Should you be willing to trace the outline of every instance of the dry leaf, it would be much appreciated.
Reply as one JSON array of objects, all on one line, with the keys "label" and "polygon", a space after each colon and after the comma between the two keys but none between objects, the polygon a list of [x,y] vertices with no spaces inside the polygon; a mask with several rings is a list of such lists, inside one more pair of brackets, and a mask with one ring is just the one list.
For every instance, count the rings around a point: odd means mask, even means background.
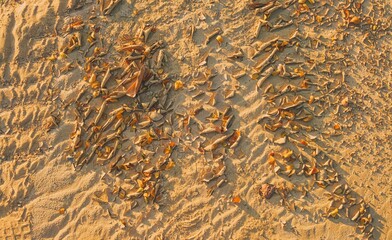
[{"label": "dry leaf", "polygon": [[137,179],[137,181],[139,188],[144,189],[145,185],[143,181],[139,179]]},{"label": "dry leaf", "polygon": [[239,130],[235,130],[233,134],[232,134],[228,140],[228,145],[231,147],[229,148],[233,148],[237,146],[239,141],[241,138],[241,132]]},{"label": "dry leaf", "polygon": [[267,161],[270,165],[274,166],[276,162],[276,160],[274,156],[275,155],[270,153],[268,157]]},{"label": "dry leaf", "polygon": [[174,148],[176,145],[175,141],[174,143],[172,140],[169,144],[170,147]]},{"label": "dry leaf", "polygon": [[291,157],[293,153],[293,151],[289,149],[285,149],[282,153],[282,157],[285,159],[287,159]]},{"label": "dry leaf", "polygon": [[338,214],[338,210],[336,207],[335,209],[331,211],[328,213],[328,217],[334,217],[334,219],[337,215],[338,217],[339,212]]},{"label": "dry leaf", "polygon": [[319,172],[319,171],[315,166],[310,170],[309,174],[311,175],[315,174]]},{"label": "dry leaf", "polygon": [[361,23],[360,22],[360,18],[355,16],[350,19],[350,23],[357,24]]},{"label": "dry leaf", "polygon": [[264,198],[266,199],[270,199],[273,195],[275,193],[275,189],[276,189],[274,185],[266,183],[264,183],[259,190],[259,194]]},{"label": "dry leaf", "polygon": [[176,145],[175,142],[171,141],[168,145],[164,150],[164,153],[168,155],[170,155],[173,149]]},{"label": "dry leaf", "polygon": [[304,77],[306,73],[305,72],[305,71],[300,68],[295,68],[294,71],[299,77]]},{"label": "dry leaf", "polygon": [[125,110],[122,110],[117,113],[116,114],[116,118],[119,120],[123,119],[123,115],[122,115],[124,111]]},{"label": "dry leaf", "polygon": [[58,59],[62,59],[67,58],[67,55],[63,52],[62,51],[59,55]]},{"label": "dry leaf", "polygon": [[341,105],[345,107],[347,107],[349,103],[349,101],[348,97],[346,97],[341,101]]},{"label": "dry leaf", "polygon": [[177,80],[174,85],[174,89],[177,90],[182,89],[184,85],[182,81],[181,80]]},{"label": "dry leaf", "polygon": [[344,11],[344,18],[347,19],[349,18],[350,14],[349,10],[345,9],[344,9],[343,13]]},{"label": "dry leaf", "polygon": [[255,80],[259,79],[260,75],[257,73],[252,73],[250,77],[251,77],[251,79]]},{"label": "dry leaf", "polygon": [[307,146],[308,144],[309,143],[305,140],[302,140],[299,142],[303,145]]},{"label": "dry leaf", "polygon": [[165,169],[167,170],[172,169],[175,165],[174,161],[170,160],[167,164]]},{"label": "dry leaf", "polygon": [[314,102],[315,98],[312,94],[309,98],[309,102],[307,103],[312,104]]},{"label": "dry leaf", "polygon": [[220,44],[224,43],[222,42],[224,41],[222,36],[220,35],[219,34],[216,38],[217,42]]},{"label": "dry leaf", "polygon": [[59,211],[60,214],[64,214],[65,212],[65,208],[60,208]]},{"label": "dry leaf", "polygon": [[240,203],[241,202],[241,198],[239,196],[235,196],[234,198],[233,196],[232,202],[235,203]]},{"label": "dry leaf", "polygon": [[57,58],[56,54],[52,54],[51,56],[47,58],[48,60],[53,61],[57,60]]}]

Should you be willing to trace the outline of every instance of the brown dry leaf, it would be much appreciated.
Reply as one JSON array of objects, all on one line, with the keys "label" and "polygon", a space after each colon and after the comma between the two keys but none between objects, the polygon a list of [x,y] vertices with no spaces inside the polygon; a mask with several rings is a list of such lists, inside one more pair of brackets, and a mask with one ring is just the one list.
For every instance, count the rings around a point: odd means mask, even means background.
[{"label": "brown dry leaf", "polygon": [[229,127],[230,128],[233,118],[233,116],[225,115],[227,116],[223,116],[222,121],[222,125],[221,123],[222,128],[226,129],[226,131]]},{"label": "brown dry leaf", "polygon": [[350,15],[350,14],[349,10],[345,9],[344,8],[344,13],[345,17],[344,15],[345,19],[348,19]]},{"label": "brown dry leaf", "polygon": [[334,218],[339,215],[339,210],[336,208],[334,209],[328,213],[328,217],[334,217]]},{"label": "brown dry leaf", "polygon": [[295,202],[293,201],[287,201],[286,203],[288,208],[293,212],[295,212]]},{"label": "brown dry leaf", "polygon": [[293,151],[289,149],[285,149],[282,153],[282,157],[285,159],[286,159],[290,158],[293,154]]},{"label": "brown dry leaf", "polygon": [[341,101],[341,105],[345,107],[347,107],[349,103],[349,101],[348,97],[347,97],[343,98],[343,100]]},{"label": "brown dry leaf", "polygon": [[64,52],[60,52],[58,59],[63,59],[67,58],[67,56]]},{"label": "brown dry leaf", "polygon": [[124,110],[119,111],[116,115],[116,117],[119,121],[120,120],[124,118],[123,115]]},{"label": "brown dry leaf", "polygon": [[161,68],[157,70],[157,73],[160,75],[162,75],[164,72],[165,71]]},{"label": "brown dry leaf", "polygon": [[257,73],[252,73],[250,77],[251,77],[251,79],[255,80],[259,79],[260,75]]},{"label": "brown dry leaf", "polygon": [[176,146],[176,143],[172,141],[169,143],[169,145],[172,149],[173,148]]},{"label": "brown dry leaf", "polygon": [[287,165],[286,167],[286,171],[289,172],[290,172],[295,168],[291,165]]},{"label": "brown dry leaf", "polygon": [[305,117],[302,119],[302,121],[307,122],[311,121],[312,119],[313,121],[313,116],[311,115],[309,115]]},{"label": "brown dry leaf", "polygon": [[108,146],[105,146],[105,153],[110,153],[112,150],[112,148]]},{"label": "brown dry leaf", "polygon": [[357,2],[353,5],[359,10],[361,8],[362,4],[362,3]]},{"label": "brown dry leaf", "polygon": [[60,214],[64,214],[65,212],[65,208],[60,208],[59,211]]},{"label": "brown dry leaf", "polygon": [[336,124],[332,127],[336,130],[341,130],[341,127],[339,123]]},{"label": "brown dry leaf", "polygon": [[357,24],[359,24],[361,20],[359,19],[361,18],[355,16],[350,19],[350,23]]},{"label": "brown dry leaf", "polygon": [[212,93],[208,102],[209,105],[214,106],[215,106],[216,102],[216,98],[215,100],[216,96],[216,92],[215,92],[213,93]]},{"label": "brown dry leaf", "polygon": [[53,61],[57,60],[57,56],[54,52],[50,57],[47,58],[47,60]]},{"label": "brown dry leaf", "polygon": [[100,132],[100,131],[102,127],[100,126],[94,126],[93,129],[94,132],[96,133]]},{"label": "brown dry leaf", "polygon": [[177,90],[182,89],[184,85],[182,81],[181,80],[177,80],[174,84],[174,89]]},{"label": "brown dry leaf", "polygon": [[153,141],[154,140],[150,134],[148,134],[146,141],[147,144],[151,144]]},{"label": "brown dry leaf", "polygon": [[303,71],[303,70],[299,68],[295,68],[294,71],[299,77],[304,77],[305,75],[305,71]]},{"label": "brown dry leaf", "polygon": [[147,204],[148,203],[148,199],[150,195],[149,193],[145,192],[146,193],[143,193],[144,200]]},{"label": "brown dry leaf", "polygon": [[273,125],[267,124],[268,123],[264,124],[264,128],[273,132],[275,132],[275,131],[283,126],[283,124],[279,122],[280,123],[277,123]]},{"label": "brown dry leaf", "polygon": [[145,185],[143,181],[139,179],[137,179],[137,181],[139,188],[144,189]]},{"label": "brown dry leaf", "polygon": [[124,199],[126,196],[126,191],[123,189],[121,189],[118,194],[118,195],[120,199]]},{"label": "brown dry leaf", "polygon": [[281,111],[280,115],[282,118],[286,118],[292,120],[295,118],[295,113],[292,112],[287,110],[282,110],[284,111]]},{"label": "brown dry leaf", "polygon": [[233,90],[227,89],[229,90],[225,90],[224,94],[224,98],[226,99],[230,99],[230,98],[234,97],[235,93],[235,90]]},{"label": "brown dry leaf", "polygon": [[91,84],[95,83],[97,78],[95,73],[93,73],[88,80],[89,83]]},{"label": "brown dry leaf", "polygon": [[232,202],[235,203],[240,203],[241,202],[241,198],[239,196],[235,196],[234,198],[233,196]]},{"label": "brown dry leaf", "polygon": [[212,122],[219,120],[220,116],[220,114],[218,110],[215,111],[211,113],[211,114],[207,119],[211,121]]},{"label": "brown dry leaf", "polygon": [[301,80],[300,87],[300,88],[304,89],[308,89],[309,85],[309,81],[310,80],[306,79],[302,81]]},{"label": "brown dry leaf", "polygon": [[126,227],[127,223],[125,219],[121,219],[120,221],[123,225],[124,227],[125,225]]},{"label": "brown dry leaf", "polygon": [[143,80],[147,80],[151,77],[151,73],[143,64],[140,68],[140,69],[136,78],[133,78],[131,83],[129,87],[128,87],[126,91],[128,96],[132,98],[133,98],[136,96],[140,89]]},{"label": "brown dry leaf", "polygon": [[274,166],[276,162],[276,160],[273,153],[270,153],[268,157],[267,162],[272,166]]},{"label": "brown dry leaf", "polygon": [[309,98],[309,102],[307,103],[312,104],[314,102],[315,98],[312,94]]},{"label": "brown dry leaf", "polygon": [[230,147],[234,147],[238,145],[238,142],[241,138],[241,132],[239,130],[235,130],[233,134],[232,134],[228,140],[228,144]]},{"label": "brown dry leaf", "polygon": [[319,172],[319,170],[314,166],[309,172],[310,176],[311,175],[315,174]]},{"label": "brown dry leaf", "polygon": [[219,45],[223,43],[224,40],[222,36],[220,35],[219,34],[216,38],[217,41]]},{"label": "brown dry leaf", "polygon": [[138,91],[141,84],[141,82],[139,83],[137,79],[134,79],[131,83],[129,87],[128,87],[126,91],[128,96],[132,98],[135,97]]},{"label": "brown dry leaf", "polygon": [[260,196],[261,196],[266,199],[269,199],[274,195],[276,187],[274,185],[266,183],[264,183],[259,190],[259,192]]},{"label": "brown dry leaf", "polygon": [[167,164],[165,170],[169,170],[173,168],[175,165],[174,161],[170,160]]},{"label": "brown dry leaf", "polygon": [[100,87],[100,83],[96,81],[90,84],[93,89],[96,89]]},{"label": "brown dry leaf", "polygon": [[302,140],[299,142],[303,145],[307,146],[308,144],[309,143],[305,140]]},{"label": "brown dry leaf", "polygon": [[99,55],[102,51],[100,48],[96,47],[95,47],[93,51],[94,55]]}]

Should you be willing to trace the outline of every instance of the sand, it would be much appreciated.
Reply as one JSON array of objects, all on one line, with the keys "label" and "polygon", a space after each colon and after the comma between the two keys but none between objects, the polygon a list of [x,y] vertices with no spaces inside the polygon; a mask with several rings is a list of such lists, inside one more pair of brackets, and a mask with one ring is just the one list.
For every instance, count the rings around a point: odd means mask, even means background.
[{"label": "sand", "polygon": [[[265,11],[249,7],[250,1],[242,0],[158,1],[122,0],[104,16],[98,2],[86,0],[15,1],[3,0],[0,7],[0,239],[363,239],[392,239],[391,142],[392,138],[391,1],[367,0],[344,4],[339,1],[295,1],[278,1]],[[118,51],[119,37],[127,35],[134,37],[142,27],[150,32],[143,46],[150,46],[161,41],[158,50],[146,54],[143,62],[155,75],[143,83],[135,98],[123,97],[117,102],[110,103],[98,126],[109,118],[109,112],[123,104],[140,108],[131,118],[140,117],[135,126],[121,125],[124,129],[116,139],[121,143],[115,147],[109,144],[108,150],[116,149],[122,169],[111,167],[113,162],[99,161],[95,155],[89,163],[74,167],[81,150],[92,151],[93,143],[85,144],[88,131],[81,130],[81,144],[73,144],[77,131],[91,125],[98,114],[105,94],[92,99],[94,88],[85,79],[96,71],[100,82],[106,69],[86,71],[86,57],[92,57],[95,46],[108,53],[102,57],[110,67],[119,66],[123,69],[126,54]],[[82,45],[59,56],[73,36],[80,36]],[[263,198],[259,191],[264,183],[275,188],[270,199]],[[67,30],[67,24],[78,16],[85,25],[79,29]],[[97,44],[88,49],[92,23],[97,31]],[[89,106],[92,111],[85,119],[74,113]],[[146,198],[129,196],[141,187]],[[108,89],[116,85],[118,74],[109,80]],[[148,142],[148,131],[161,136]],[[154,106],[147,106],[156,96],[159,101]],[[74,103],[82,88],[87,92]],[[141,183],[132,178],[132,173],[139,177]],[[153,173],[146,171],[152,165]]]}]

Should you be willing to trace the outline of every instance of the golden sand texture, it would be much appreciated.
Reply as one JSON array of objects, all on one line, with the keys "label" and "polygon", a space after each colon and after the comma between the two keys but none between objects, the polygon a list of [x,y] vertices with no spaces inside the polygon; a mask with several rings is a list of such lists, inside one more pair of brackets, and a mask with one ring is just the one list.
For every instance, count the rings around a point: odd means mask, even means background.
[{"label": "golden sand texture", "polygon": [[0,239],[269,239],[392,239],[391,183],[392,74],[391,69],[391,2],[386,0],[347,1],[327,0],[248,1],[230,0],[169,1],[137,0],[90,1],[86,0],[13,1],[3,0],[0,6]]}]

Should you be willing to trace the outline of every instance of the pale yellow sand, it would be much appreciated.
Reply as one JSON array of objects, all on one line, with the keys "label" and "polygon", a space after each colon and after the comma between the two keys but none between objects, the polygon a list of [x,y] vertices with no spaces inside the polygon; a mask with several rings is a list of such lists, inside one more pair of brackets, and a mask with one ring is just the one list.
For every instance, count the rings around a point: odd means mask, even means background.
[{"label": "pale yellow sand", "polygon": [[[345,216],[345,207],[336,218],[327,218],[329,201],[326,193],[331,191],[331,187],[324,189],[317,186],[312,179],[294,175],[289,178],[283,173],[275,174],[267,163],[268,155],[273,151],[278,153],[287,148],[296,149],[293,142],[282,145],[275,143],[281,133],[268,131],[258,122],[261,116],[274,108],[266,99],[270,95],[264,91],[272,83],[277,91],[288,84],[299,86],[299,79],[289,80],[273,76],[265,81],[260,89],[256,88],[257,81],[249,77],[256,62],[266,57],[271,49],[250,61],[257,48],[257,41],[265,42],[274,38],[288,39],[299,29],[299,38],[304,39],[297,51],[295,46],[278,52],[277,63],[287,56],[307,63],[302,65],[287,65],[286,70],[292,73],[301,67],[310,73],[307,77],[316,83],[316,76],[329,76],[317,83],[331,82],[329,90],[342,80],[341,87],[323,97],[323,102],[317,99],[320,95],[312,90],[297,93],[308,101],[313,93],[317,98],[313,106],[321,104],[325,109],[309,124],[317,129],[311,133],[316,138],[294,133],[293,138],[306,139],[330,158],[339,176],[339,183],[347,184],[357,201],[364,200],[373,219],[374,239],[392,239],[391,142],[392,138],[391,1],[363,1],[362,12],[352,13],[361,17],[361,29],[357,26],[341,27],[342,31],[338,31],[338,24],[345,24],[341,17],[344,13],[331,8],[328,16],[341,16],[330,25],[317,23],[317,16],[326,14],[322,5],[330,1],[317,1],[317,8],[308,2],[312,10],[302,15],[290,26],[269,33],[264,27],[255,41],[252,37],[261,14],[249,9],[245,0],[161,1],[124,0],[108,15],[88,21],[93,5],[100,16],[96,2],[87,0],[14,1],[6,0],[0,3],[0,237],[16,237],[39,239],[286,239],[358,239],[364,236],[357,228],[358,224]],[[143,23],[154,24],[158,30],[150,36],[148,43],[163,40],[166,59],[163,70],[172,81],[181,80],[184,84],[184,89],[170,92],[169,99],[174,102],[173,128],[178,137],[178,145],[172,156],[175,167],[162,172],[161,202],[147,204],[141,199],[130,201],[110,198],[108,203],[100,204],[92,199],[97,192],[112,191],[114,185],[101,180],[108,168],[92,163],[77,172],[66,158],[66,151],[76,124],[72,105],[63,111],[62,103],[74,98],[83,84],[83,60],[76,52],[54,66],[47,58],[60,49],[66,38],[62,28],[68,16],[80,16],[87,22],[93,22],[101,26],[106,42],[115,44],[120,33],[134,34]],[[230,132],[238,128],[242,137],[237,147],[226,150],[224,161],[227,170],[218,180],[208,184],[202,182],[204,172],[213,166],[211,153],[202,154],[197,150],[199,142],[203,148],[221,135],[212,133],[200,137],[197,121],[205,122],[210,113],[216,110],[222,111],[230,105],[234,119]],[[270,183],[290,191],[286,202],[278,193],[268,200],[260,198],[258,191],[262,183]],[[191,135],[177,125],[182,118],[177,113],[191,114],[191,110],[201,106],[205,107],[191,122]],[[192,81],[210,71],[217,75],[192,91]],[[294,8],[299,7],[297,2],[291,9],[272,14],[270,22],[276,22],[279,17],[289,21]],[[205,44],[206,36],[220,27],[223,43],[219,46],[214,36],[210,44]],[[60,74],[59,69],[68,61],[80,63],[72,71]],[[244,60],[232,60],[227,57],[241,49],[244,55]],[[370,32],[365,22],[378,23],[378,31]],[[238,79],[233,77],[237,71],[245,71],[247,75]],[[301,189],[311,185],[306,197],[301,197]],[[203,55],[210,51],[207,64],[201,64]],[[224,95],[235,89],[235,96],[226,100]],[[208,100],[216,92],[216,105]],[[232,203],[235,196],[242,200],[238,203]],[[213,187],[219,180],[224,184],[219,187]],[[190,38],[192,26],[196,32]],[[81,40],[86,41],[86,29]],[[115,181],[122,181],[124,176],[119,176]],[[363,16],[370,13],[369,21]],[[214,152],[223,152],[222,147]],[[139,205],[133,208],[134,201]]]}]

